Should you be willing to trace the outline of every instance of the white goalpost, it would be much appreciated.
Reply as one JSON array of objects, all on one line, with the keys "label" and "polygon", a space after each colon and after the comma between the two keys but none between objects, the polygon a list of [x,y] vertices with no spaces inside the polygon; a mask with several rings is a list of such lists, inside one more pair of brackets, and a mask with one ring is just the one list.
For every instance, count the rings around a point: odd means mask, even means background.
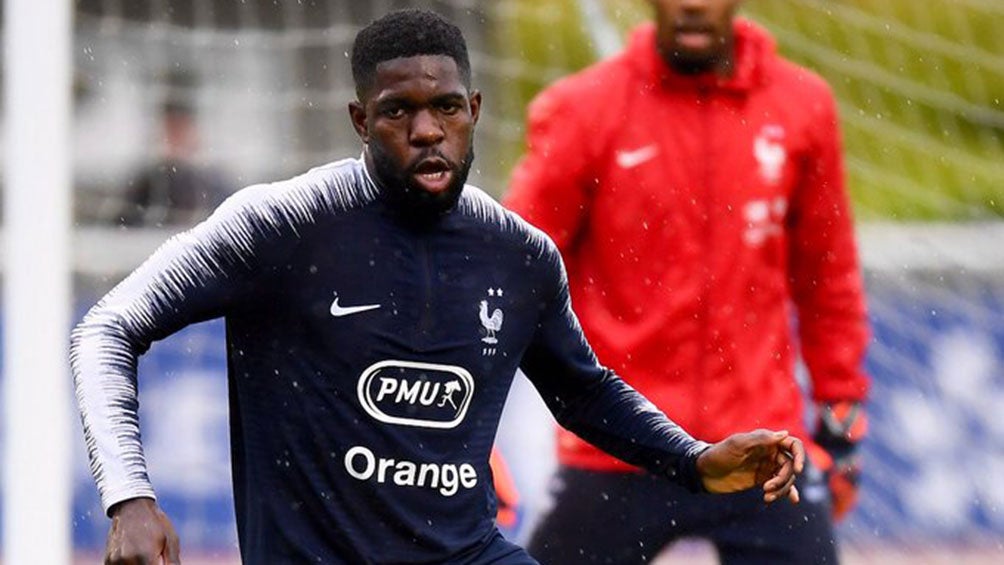
[{"label": "white goalpost", "polygon": [[70,222],[71,34],[71,1],[6,0],[4,4],[4,190],[4,344],[3,563],[70,563],[71,431],[70,383],[67,359],[71,287],[70,272]]}]

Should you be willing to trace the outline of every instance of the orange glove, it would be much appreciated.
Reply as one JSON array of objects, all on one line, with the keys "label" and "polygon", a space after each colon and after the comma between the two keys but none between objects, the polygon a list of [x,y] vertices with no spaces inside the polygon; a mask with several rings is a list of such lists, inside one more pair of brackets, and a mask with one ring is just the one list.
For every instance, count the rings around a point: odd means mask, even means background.
[{"label": "orange glove", "polygon": [[861,460],[856,448],[866,434],[868,425],[865,411],[860,403],[849,401],[842,401],[837,403],[819,404],[818,409],[818,420],[814,439],[823,452],[810,448],[810,457],[827,475],[832,502],[833,520],[840,521],[857,503],[861,470]]},{"label": "orange glove", "polygon": [[498,503],[496,522],[503,528],[512,529],[516,524],[518,517],[519,494],[511,474],[500,451],[497,447],[493,447],[489,461],[492,472],[495,491]]}]

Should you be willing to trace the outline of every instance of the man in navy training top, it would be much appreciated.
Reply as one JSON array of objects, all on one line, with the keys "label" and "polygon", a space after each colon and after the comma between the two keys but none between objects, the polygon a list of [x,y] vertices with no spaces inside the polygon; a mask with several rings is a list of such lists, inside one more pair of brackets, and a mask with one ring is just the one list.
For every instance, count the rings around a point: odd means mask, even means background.
[{"label": "man in navy training top", "polygon": [[515,370],[522,367],[562,425],[618,457],[697,491],[728,492],[761,486],[765,502],[799,496],[792,484],[804,461],[803,445],[785,432],[758,431],[734,435],[714,446],[695,440],[596,360],[570,307],[565,274],[557,249],[548,238],[465,181],[473,159],[472,139],[482,95],[471,88],[467,49],[460,30],[429,11],[391,13],[359,32],[352,50],[352,67],[358,100],[349,104],[351,120],[364,145],[361,159],[343,159],[286,181],[249,187],[232,196],[205,222],[173,238],[96,305],[72,333],[71,362],[91,466],[111,525],[106,551],[107,563],[179,563],[179,541],[167,517],[157,506],[144,461],[137,416],[137,359],[153,343],[190,324],[222,316],[226,319],[234,496],[243,563],[535,563],[522,549],[504,540],[493,523],[496,504],[488,462],[501,411]]}]

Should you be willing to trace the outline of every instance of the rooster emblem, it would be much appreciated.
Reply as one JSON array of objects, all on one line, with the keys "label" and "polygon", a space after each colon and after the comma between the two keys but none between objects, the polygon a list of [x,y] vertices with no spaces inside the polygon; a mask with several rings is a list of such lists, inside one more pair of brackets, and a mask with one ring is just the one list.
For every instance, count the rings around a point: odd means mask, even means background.
[{"label": "rooster emblem", "polygon": [[761,132],[754,141],[754,155],[760,167],[760,174],[766,183],[776,184],[780,181],[783,168],[787,160],[787,153],[784,145],[780,142],[784,135],[784,130],[779,126],[765,126]]},{"label": "rooster emblem", "polygon": [[480,303],[480,308],[479,312],[480,320],[487,332],[487,336],[481,339],[483,342],[489,344],[496,344],[498,341],[494,334],[500,330],[503,322],[503,312],[496,307],[489,317],[488,310],[488,301],[483,299]]}]

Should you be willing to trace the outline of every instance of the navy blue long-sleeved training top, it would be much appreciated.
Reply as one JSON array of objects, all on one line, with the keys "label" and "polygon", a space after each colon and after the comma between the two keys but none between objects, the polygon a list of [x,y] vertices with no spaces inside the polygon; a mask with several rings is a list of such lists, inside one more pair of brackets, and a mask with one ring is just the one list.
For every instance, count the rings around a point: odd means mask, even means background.
[{"label": "navy blue long-sleeved training top", "polygon": [[375,185],[362,160],[350,159],[324,166],[287,181],[246,188],[229,199],[207,221],[171,239],[91,310],[72,334],[71,362],[90,462],[106,511],[118,501],[155,494],[147,478],[137,420],[137,359],[153,343],[192,323],[223,316],[226,320],[233,480],[241,552],[244,563],[462,563],[494,537],[495,498],[487,459],[515,369],[523,368],[561,425],[627,461],[699,488],[694,461],[706,444],[693,439],[595,359],[572,312],[560,254],[548,238],[473,186],[466,186],[456,207],[433,222],[416,223]]}]

